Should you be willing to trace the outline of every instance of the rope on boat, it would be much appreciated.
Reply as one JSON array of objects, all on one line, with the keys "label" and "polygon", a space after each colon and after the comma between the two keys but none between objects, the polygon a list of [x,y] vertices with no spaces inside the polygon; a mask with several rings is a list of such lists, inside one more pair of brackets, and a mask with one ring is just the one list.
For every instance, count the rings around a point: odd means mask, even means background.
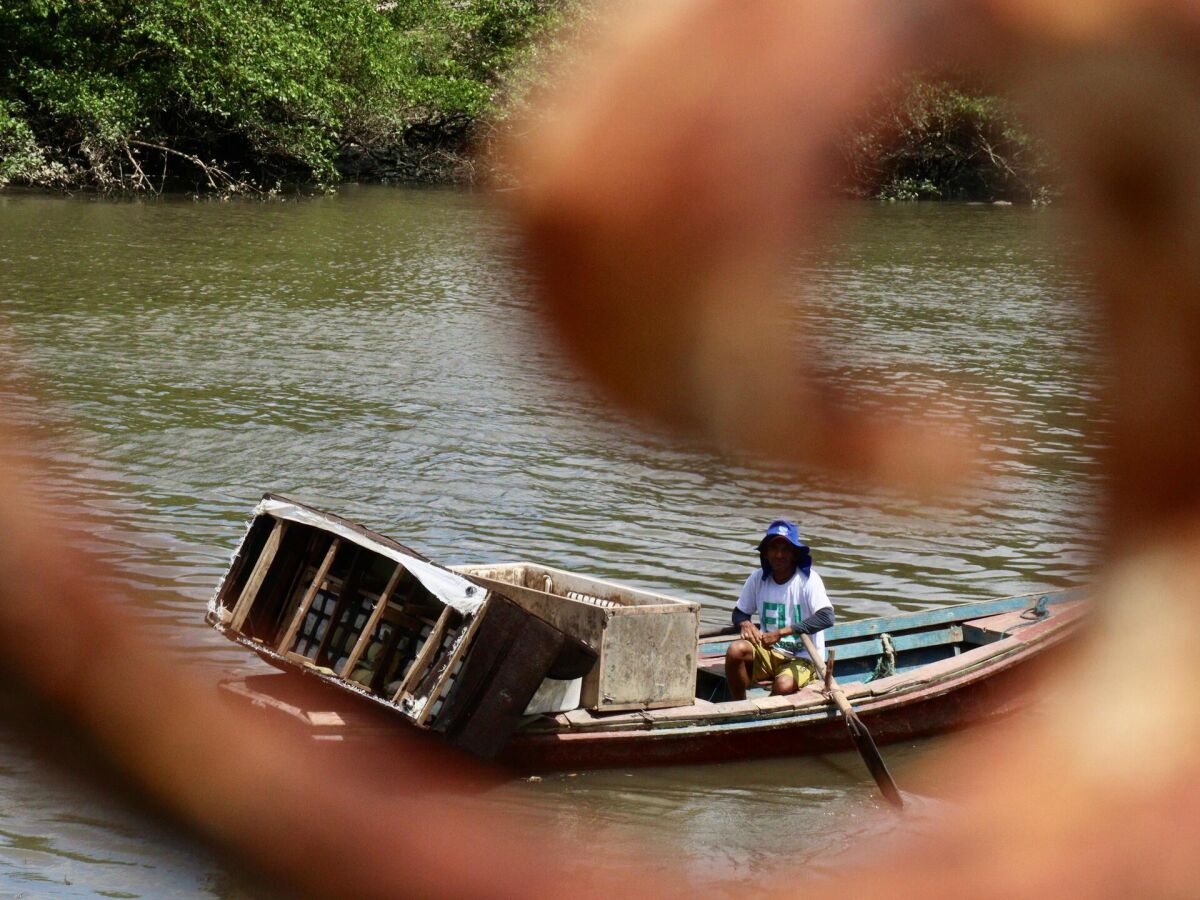
[{"label": "rope on boat", "polygon": [[1023,611],[1020,618],[1035,621],[1050,615],[1047,605],[1049,598],[1048,596],[1041,596],[1033,607]]},{"label": "rope on boat", "polygon": [[1037,601],[1035,605],[1021,612],[1020,618],[1025,621],[1013,625],[1001,632],[1004,637],[1010,636],[1013,631],[1035,623],[1047,617],[1051,614],[1047,607],[1050,597],[1043,595]]},{"label": "rope on boat", "polygon": [[883,649],[883,654],[879,659],[873,672],[867,680],[869,682],[888,677],[896,674],[895,661],[895,650],[889,633],[883,633],[880,638]]}]

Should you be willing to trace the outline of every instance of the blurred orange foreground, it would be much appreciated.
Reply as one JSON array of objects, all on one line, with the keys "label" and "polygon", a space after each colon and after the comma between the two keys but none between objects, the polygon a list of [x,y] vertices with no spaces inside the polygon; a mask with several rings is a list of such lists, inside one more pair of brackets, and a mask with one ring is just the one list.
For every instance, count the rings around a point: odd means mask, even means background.
[{"label": "blurred orange foreground", "polygon": [[[1069,686],[1042,727],[959,759],[950,773],[969,805],[931,839],[844,876],[838,894],[886,896],[1197,896],[1200,886],[1200,681],[1195,676],[1200,564],[1200,144],[1200,6],[1184,2],[987,0],[952,2],[710,2],[643,4],[604,37],[586,83],[562,88],[528,139],[508,151],[529,189],[512,194],[548,320],[585,371],[631,412],[663,421],[724,447],[930,489],[965,475],[970,448],[945,443],[944,430],[859,420],[766,323],[785,320],[778,285],[784,263],[830,228],[836,208],[818,199],[838,177],[830,147],[841,128],[889,78],[933,62],[990,77],[1022,99],[1069,174],[1078,233],[1109,343],[1102,349],[1113,371],[1105,526],[1113,564],[1099,584],[1099,621],[1087,650],[1057,680]],[[757,397],[804,413],[763,422]],[[779,875],[798,888],[797,873],[783,862]]]},{"label": "blurred orange foreground", "polygon": [[[1045,3],[1030,0],[938,2],[661,2],[631,12],[609,36],[585,90],[563,90],[556,109],[513,154],[529,188],[512,194],[548,318],[584,369],[626,407],[732,448],[930,488],[970,467],[969,447],[945,444],[935,431],[860,420],[757,326],[783,309],[775,287],[783,258],[827,228],[832,209],[814,199],[834,174],[828,142],[884,78],[930,59],[982,69],[1024,95],[1073,176],[1084,255],[1111,338],[1105,352],[1114,370],[1107,507],[1114,566],[1103,577],[1100,624],[1086,653],[1075,662],[1061,706],[1040,728],[957,763],[966,810],[934,837],[844,876],[837,893],[898,896],[1196,895],[1200,865],[1193,851],[1200,812],[1200,689],[1193,668],[1200,576],[1200,347],[1200,17],[1194,4],[1127,0]],[[414,740],[408,753],[333,770],[257,721],[219,705],[212,685],[189,680],[137,635],[97,577],[96,564],[67,551],[10,464],[0,467],[0,640],[11,689],[58,713],[90,754],[112,762],[136,790],[218,847],[266,876],[320,895],[370,896],[668,894],[683,884],[656,860],[652,884],[643,860],[618,859],[599,872],[546,832],[513,833],[468,791],[486,773],[445,765],[444,752]],[[806,415],[768,423],[745,415],[753,399],[782,379],[787,403],[804,406]],[[800,875],[778,855],[783,882],[801,891]]]}]

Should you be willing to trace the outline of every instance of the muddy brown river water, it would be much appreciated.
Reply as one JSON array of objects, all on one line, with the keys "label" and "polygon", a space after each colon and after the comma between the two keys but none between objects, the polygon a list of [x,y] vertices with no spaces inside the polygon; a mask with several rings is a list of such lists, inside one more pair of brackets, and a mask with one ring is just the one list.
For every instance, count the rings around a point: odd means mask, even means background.
[{"label": "muddy brown river water", "polygon": [[[713,454],[627,420],[594,394],[546,339],[514,260],[514,240],[506,219],[484,196],[456,191],[351,186],[333,196],[265,203],[209,203],[177,198],[135,203],[0,193],[0,410],[41,439],[33,453],[52,476],[46,492],[64,505],[83,501],[97,526],[78,540],[114,563],[146,623],[186,665],[222,673],[252,662],[203,625],[204,606],[258,496],[268,489],[325,507],[398,539],[446,564],[530,559],[704,602],[706,625],[724,624],[763,525],[778,515],[798,519],[842,620],[1081,583],[1097,559],[1093,524],[1097,445],[1084,426],[1102,418],[1091,360],[1095,332],[1078,302],[1082,289],[1064,261],[1060,210],[960,205],[858,205],[856,226],[795,263],[820,303],[795,315],[797,351],[823,354],[835,379],[862,384],[866,402],[940,414],[960,404],[983,424],[992,464],[970,496],[933,503]],[[586,846],[598,829],[615,829],[613,840],[688,861],[698,880],[749,873],[768,855],[818,867],[896,832],[857,757],[842,755],[690,768],[572,773],[497,787],[493,799],[504,816],[547,815]],[[230,873],[224,861],[50,765],[0,721],[0,896],[257,897],[264,889]],[[939,739],[884,748],[898,781],[912,792],[916,823],[951,802],[918,765],[945,744]]]}]

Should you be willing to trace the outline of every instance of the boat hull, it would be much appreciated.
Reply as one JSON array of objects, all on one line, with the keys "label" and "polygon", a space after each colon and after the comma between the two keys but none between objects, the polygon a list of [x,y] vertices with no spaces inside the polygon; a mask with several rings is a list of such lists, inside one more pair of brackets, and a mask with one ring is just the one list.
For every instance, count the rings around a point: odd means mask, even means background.
[{"label": "boat hull", "polygon": [[[735,722],[691,725],[675,728],[630,728],[605,731],[515,735],[500,760],[518,771],[531,772],[706,763],[847,751],[854,750],[846,725],[831,704],[806,713],[768,718],[769,713]],[[948,732],[1008,715],[1030,704],[1047,667],[1047,652],[1078,634],[1073,616],[1071,622],[1052,621],[1030,629],[1009,651],[974,667],[934,664],[945,669],[944,674],[910,690],[854,701],[854,708],[879,745]]]}]

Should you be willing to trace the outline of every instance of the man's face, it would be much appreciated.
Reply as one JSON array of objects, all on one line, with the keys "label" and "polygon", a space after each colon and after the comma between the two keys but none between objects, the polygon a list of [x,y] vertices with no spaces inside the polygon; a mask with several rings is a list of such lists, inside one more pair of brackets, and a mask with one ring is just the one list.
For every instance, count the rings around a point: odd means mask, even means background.
[{"label": "man's face", "polygon": [[778,578],[784,578],[790,576],[795,567],[795,547],[784,537],[774,537],[767,544],[765,550],[766,559],[771,568],[774,575]]}]

